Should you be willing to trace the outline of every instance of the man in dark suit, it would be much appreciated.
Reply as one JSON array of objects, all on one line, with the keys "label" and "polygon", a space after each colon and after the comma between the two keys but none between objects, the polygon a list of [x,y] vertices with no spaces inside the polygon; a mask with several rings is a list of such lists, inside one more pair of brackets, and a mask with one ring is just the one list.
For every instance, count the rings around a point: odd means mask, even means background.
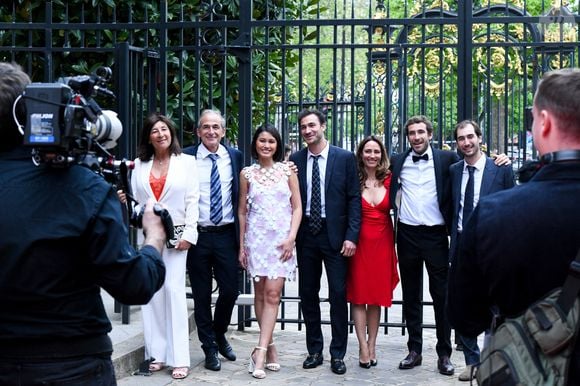
[{"label": "man in dark suit", "polygon": [[[530,305],[551,290],[562,285],[569,271],[570,264],[580,247],[580,205],[578,199],[580,188],[580,110],[577,105],[580,100],[580,69],[568,69],[546,73],[540,82],[534,98],[532,131],[535,146],[540,156],[541,167],[530,181],[507,191],[503,191],[484,197],[475,209],[463,231],[457,259],[453,261],[450,270],[448,314],[453,325],[462,335],[475,336],[490,327],[492,317],[490,307],[495,306],[504,317],[512,317],[521,313]],[[578,338],[571,360],[567,385],[580,385],[580,347]]]},{"label": "man in dark suit", "polygon": [[445,314],[449,251],[448,246],[448,228],[451,219],[449,166],[459,160],[459,156],[454,152],[435,149],[430,146],[433,133],[433,124],[424,116],[410,117],[403,128],[411,146],[410,150],[392,157],[392,173],[390,199],[397,209],[396,237],[403,298],[403,312],[409,337],[407,345],[409,352],[407,356],[399,365],[399,369],[410,369],[422,363],[422,289],[423,263],[425,263],[429,277],[429,286],[434,308],[436,327],[438,363],[439,372],[445,375],[453,375],[454,368],[450,361],[452,349],[450,339],[450,327]]},{"label": "man in dark suit", "polygon": [[343,359],[346,352],[348,333],[348,308],[346,298],[347,257],[354,255],[359,232],[361,216],[361,198],[355,157],[352,153],[329,144],[324,135],[326,127],[326,116],[317,110],[303,110],[298,117],[300,132],[308,146],[290,157],[297,167],[303,207],[305,211],[297,238],[297,252],[299,272],[299,291],[306,329],[306,339],[308,355],[303,364],[304,368],[315,368],[323,363],[323,339],[319,299],[320,284],[323,262],[325,267],[328,281],[332,338],[330,345],[331,369],[335,374],[343,374],[347,371]]},{"label": "man in dark suit", "polygon": [[[471,120],[464,120],[456,125],[455,136],[458,148],[463,156],[463,160],[450,166],[451,189],[453,216],[451,231],[450,262],[455,259],[463,228],[463,224],[467,224],[467,219],[482,197],[498,191],[508,189],[514,186],[514,178],[512,166],[496,166],[494,161],[483,154],[480,148],[482,141],[482,132],[478,124]],[[472,337],[457,335],[463,347],[463,351],[466,367],[459,377],[459,381],[470,381],[475,373],[470,369],[479,362],[480,353],[476,337]]]},{"label": "man in dark suit", "polygon": [[[232,361],[236,360],[236,355],[225,337],[238,294],[238,259],[239,237],[237,216],[239,181],[239,175],[243,165],[242,153],[238,150],[222,145],[221,141],[225,134],[225,119],[218,110],[203,110],[200,116],[197,129],[197,135],[201,140],[201,144],[183,149],[184,153],[194,155],[197,159],[200,193],[198,230],[199,234],[198,243],[188,251],[187,265],[194,301],[194,315],[199,339],[205,354],[205,368],[216,371],[221,370],[221,362],[217,353]],[[214,315],[212,321],[212,279],[214,275],[219,289],[219,295],[216,302]],[[221,198],[221,207],[217,218],[211,214],[211,195]],[[219,176],[219,190],[216,194],[211,184],[212,168],[215,162]]]}]

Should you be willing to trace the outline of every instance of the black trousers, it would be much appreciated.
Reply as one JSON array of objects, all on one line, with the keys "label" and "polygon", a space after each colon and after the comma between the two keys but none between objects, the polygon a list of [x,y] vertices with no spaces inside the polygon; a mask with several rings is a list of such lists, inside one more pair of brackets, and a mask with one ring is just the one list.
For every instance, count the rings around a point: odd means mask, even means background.
[{"label": "black trousers", "polygon": [[437,342],[436,349],[438,356],[450,356],[452,351],[450,336],[451,330],[445,309],[449,262],[449,249],[447,233],[445,226],[411,226],[399,222],[397,234],[397,248],[403,296],[403,313],[406,320],[406,325],[408,333],[408,349],[418,353],[422,353],[422,318],[423,264],[425,264],[429,279],[429,290],[432,297],[435,317]]},{"label": "black trousers", "polygon": [[[197,244],[189,250],[187,258],[187,268],[191,283],[194,302],[194,316],[197,328],[198,336],[204,350],[217,351],[216,337],[220,338],[226,333],[231,320],[233,308],[239,292],[238,277],[239,264],[235,230],[233,224],[223,231],[213,232],[200,232]],[[211,301],[212,291],[212,279],[214,275],[219,289],[219,294],[215,306],[215,311],[212,319]]]},{"label": "black trousers", "polygon": [[297,254],[299,273],[299,293],[301,301],[301,306],[306,327],[306,341],[308,354],[322,353],[324,347],[321,321],[320,300],[319,296],[323,262],[327,274],[330,309],[331,329],[332,337],[330,345],[330,352],[331,358],[343,359],[346,353],[348,334],[348,308],[346,298],[347,259],[331,247],[328,238],[325,223],[319,235],[313,235],[306,231]]}]

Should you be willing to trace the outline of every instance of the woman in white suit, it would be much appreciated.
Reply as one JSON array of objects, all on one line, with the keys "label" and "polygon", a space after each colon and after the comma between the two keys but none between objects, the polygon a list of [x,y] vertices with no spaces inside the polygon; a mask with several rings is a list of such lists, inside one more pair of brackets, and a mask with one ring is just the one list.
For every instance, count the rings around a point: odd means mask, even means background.
[{"label": "woman in white suit", "polygon": [[196,161],[193,156],[181,153],[181,149],[176,136],[176,130],[172,121],[163,115],[154,113],[145,120],[142,130],[135,167],[132,173],[131,182],[133,193],[138,202],[144,203],[148,198],[152,198],[166,207],[172,218],[176,232],[176,238],[168,243],[163,253],[163,260],[166,266],[166,276],[165,283],[148,304],[142,307],[145,345],[145,357],[155,359],[150,365],[150,371],[159,371],[167,366],[172,368],[172,377],[179,380],[188,376],[190,363],[188,316],[185,291],[185,281],[187,250],[197,242],[198,234],[197,228],[199,191]]}]

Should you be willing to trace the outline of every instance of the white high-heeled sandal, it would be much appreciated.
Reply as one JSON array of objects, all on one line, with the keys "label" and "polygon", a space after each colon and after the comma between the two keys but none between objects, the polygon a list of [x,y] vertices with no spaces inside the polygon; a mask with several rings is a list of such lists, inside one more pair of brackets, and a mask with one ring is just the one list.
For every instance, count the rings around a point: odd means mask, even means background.
[{"label": "white high-heeled sandal", "polygon": [[[248,372],[251,373],[254,378],[260,379],[264,379],[266,376],[264,369],[257,368],[253,356],[255,352],[256,354],[256,350],[260,351],[264,351],[264,355],[266,355],[267,349],[267,348],[256,346],[252,352],[250,356],[250,361],[248,367]],[[265,359],[264,357],[264,361],[265,363]]]},{"label": "white high-heeled sandal", "polygon": [[[265,364],[265,368],[271,371],[275,371],[274,372],[280,371],[281,367],[282,366],[278,363],[274,362],[269,362],[271,363],[266,362]],[[268,350],[269,348],[269,347],[274,346],[274,342],[273,342],[268,345]]]}]

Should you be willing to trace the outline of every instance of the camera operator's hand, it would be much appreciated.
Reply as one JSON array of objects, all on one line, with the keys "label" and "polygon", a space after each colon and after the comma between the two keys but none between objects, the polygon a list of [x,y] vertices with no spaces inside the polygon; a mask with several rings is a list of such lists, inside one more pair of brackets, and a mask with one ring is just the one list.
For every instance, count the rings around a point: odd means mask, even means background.
[{"label": "camera operator's hand", "polygon": [[192,244],[187,241],[183,239],[180,239],[175,247],[176,250],[185,251],[183,250],[188,250],[191,246]]},{"label": "camera operator's hand", "polygon": [[119,199],[122,204],[127,204],[127,198],[125,192],[122,190],[117,190],[117,194]]},{"label": "camera operator's hand", "polygon": [[148,199],[145,208],[143,215],[142,221],[143,231],[145,235],[145,239],[144,244],[150,245],[154,247],[161,253],[163,249],[166,238],[166,234],[160,216],[156,215],[153,210],[154,203],[155,203],[152,199]]}]

